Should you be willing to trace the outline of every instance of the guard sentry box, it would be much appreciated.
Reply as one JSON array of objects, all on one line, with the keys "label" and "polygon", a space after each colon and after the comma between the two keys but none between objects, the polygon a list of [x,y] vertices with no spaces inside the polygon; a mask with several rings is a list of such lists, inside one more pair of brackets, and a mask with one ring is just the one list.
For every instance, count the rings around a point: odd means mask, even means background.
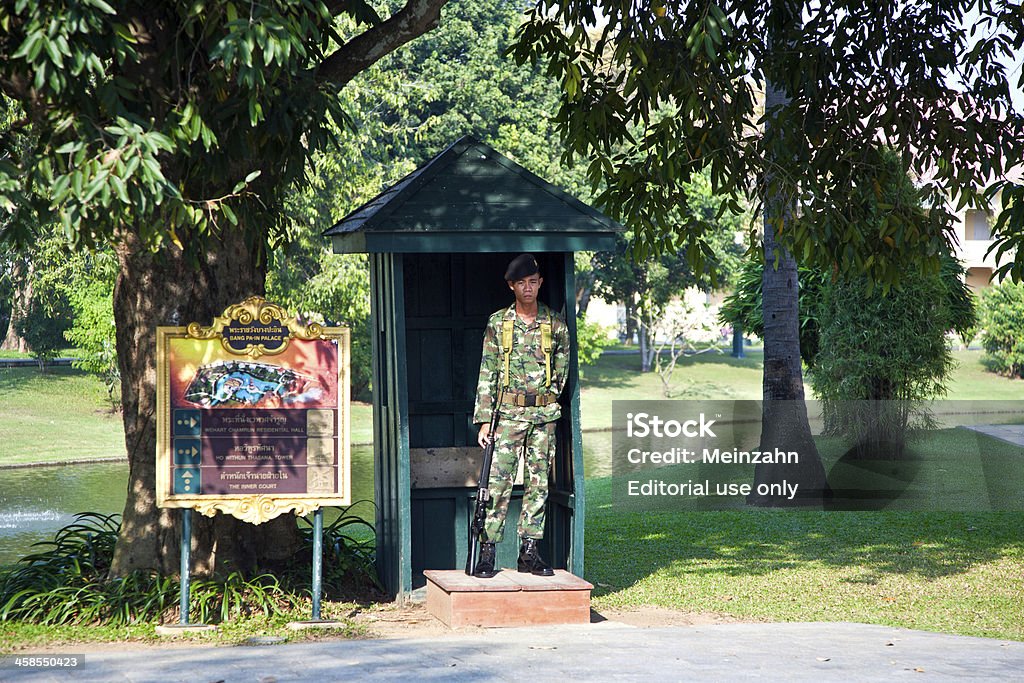
[{"label": "guard sentry box", "polygon": [[[385,588],[398,599],[425,584],[424,569],[461,569],[467,552],[467,526],[472,515],[481,454],[472,417],[484,330],[489,314],[512,303],[512,295],[502,278],[507,263],[524,251],[536,255],[544,281],[539,298],[565,317],[570,335],[569,369],[557,432],[558,448],[551,468],[543,553],[555,567],[583,573],[583,455],[580,429],[575,297],[574,251],[613,249],[619,225],[471,137],[462,139],[328,230],[336,253],[370,253],[371,277],[376,520],[378,573]],[[519,543],[515,533],[507,533],[498,548],[498,566],[515,566]],[[519,513],[523,488],[515,487],[507,518],[513,524]]]}]

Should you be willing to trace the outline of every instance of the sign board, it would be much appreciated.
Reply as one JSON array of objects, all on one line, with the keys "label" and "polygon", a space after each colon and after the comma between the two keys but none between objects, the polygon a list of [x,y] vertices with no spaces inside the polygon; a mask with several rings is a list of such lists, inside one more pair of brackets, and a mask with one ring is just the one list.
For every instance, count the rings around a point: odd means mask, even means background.
[{"label": "sign board", "polygon": [[304,515],[322,506],[350,504],[349,414],[349,329],[299,323],[280,307],[256,296],[230,307],[207,328],[193,322],[187,327],[159,327],[157,331],[157,504],[161,507],[192,508],[210,517],[221,511],[256,525],[290,511]]}]

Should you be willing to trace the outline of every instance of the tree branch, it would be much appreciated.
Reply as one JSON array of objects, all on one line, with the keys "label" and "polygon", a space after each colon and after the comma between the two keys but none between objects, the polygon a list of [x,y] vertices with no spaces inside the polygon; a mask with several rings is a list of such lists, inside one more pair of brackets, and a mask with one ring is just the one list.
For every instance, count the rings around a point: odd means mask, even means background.
[{"label": "tree branch", "polygon": [[325,4],[332,17],[336,17],[344,11],[348,4],[345,0],[327,0]]},{"label": "tree branch", "polygon": [[437,26],[440,19],[440,10],[449,0],[407,0],[405,6],[386,20],[351,39],[326,58],[318,67],[316,76],[318,81],[343,86],[359,73],[393,51]]},{"label": "tree branch", "polygon": [[26,75],[19,73],[8,73],[0,76],[0,92],[11,99],[22,103],[23,108],[27,110],[33,108],[37,105],[40,98],[32,86],[30,79]]}]

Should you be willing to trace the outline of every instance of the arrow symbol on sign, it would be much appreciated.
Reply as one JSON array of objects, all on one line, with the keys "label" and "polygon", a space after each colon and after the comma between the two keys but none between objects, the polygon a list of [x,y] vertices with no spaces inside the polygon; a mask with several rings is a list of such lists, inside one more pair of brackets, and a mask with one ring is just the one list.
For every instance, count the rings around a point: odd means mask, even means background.
[{"label": "arrow symbol on sign", "polygon": [[191,449],[191,454],[193,457],[197,455],[200,452],[193,446]]},{"label": "arrow symbol on sign", "polygon": [[196,426],[197,422],[193,416],[191,419],[190,417],[190,427],[194,428]]},{"label": "arrow symbol on sign", "polygon": [[188,470],[187,470],[182,473],[182,478],[188,482],[194,475]]}]

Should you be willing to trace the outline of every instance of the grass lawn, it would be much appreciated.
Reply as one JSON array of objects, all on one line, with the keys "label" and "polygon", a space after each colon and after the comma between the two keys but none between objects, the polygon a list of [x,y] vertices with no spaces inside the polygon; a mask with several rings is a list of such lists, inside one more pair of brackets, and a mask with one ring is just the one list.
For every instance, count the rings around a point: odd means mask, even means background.
[{"label": "grass lawn", "polygon": [[1024,513],[812,512],[757,510],[711,512],[662,512],[622,511],[612,501],[610,478],[587,482],[586,577],[595,584],[594,609],[657,606],[700,612],[718,612],[738,617],[776,621],[845,621],[881,624],[970,635],[1024,640],[1024,590],[1021,586],[1021,571],[1024,566]]},{"label": "grass lawn", "polygon": [[958,364],[948,385],[947,400],[1024,400],[1024,380],[1003,377],[986,370],[982,362],[983,352],[978,350],[955,351],[953,355]]},{"label": "grass lawn", "polygon": [[99,380],[85,372],[68,367],[54,367],[41,374],[36,367],[0,368],[0,465],[35,462],[117,457],[126,454],[121,416],[111,412],[105,390]]},{"label": "grass lawn", "polygon": [[[763,354],[758,350],[749,352],[745,359],[735,359],[727,353],[706,353],[679,360],[670,383],[670,398],[692,400],[715,398],[745,400],[761,400]],[[603,355],[594,366],[584,366],[581,396],[581,425],[584,430],[610,428],[612,421],[612,401],[620,399],[665,399],[663,382],[655,372],[640,373],[640,355]]]},{"label": "grass lawn", "polygon": [[[845,446],[836,439],[819,440],[820,453],[831,484],[836,490],[865,488],[891,490],[896,501],[854,501],[871,511],[801,511],[748,508],[719,511],[696,510],[691,499],[661,504],[628,501],[621,495],[624,483],[607,477],[587,481],[586,575],[596,585],[594,608],[628,608],[654,605],[682,610],[719,612],[742,618],[790,621],[855,621],[962,634],[1024,640],[1024,590],[1019,583],[1024,562],[1024,512],[1019,511],[1024,483],[1024,465],[1019,447],[965,430],[943,428],[914,442],[911,461],[844,461]],[[1017,501],[1013,512],[962,512],[994,509],[992,501]]]},{"label": "grass lawn", "polygon": [[[681,359],[671,379],[670,397],[674,399],[695,400],[707,399],[760,400],[762,396],[763,352],[758,350],[747,350],[745,359],[732,358],[728,353],[708,353]],[[581,397],[581,417],[583,430],[611,428],[612,401],[618,399],[664,399],[663,383],[656,373],[640,373],[640,357],[636,355],[606,355],[601,357],[596,365],[584,367]],[[944,401],[996,400],[1024,400],[1024,380],[1005,378],[985,370],[981,360],[983,352],[979,350],[954,351],[956,367],[952,374]],[[805,381],[805,395],[813,398],[813,393]]]},{"label": "grass lawn", "polygon": [[[724,511],[654,510],[622,505],[615,500],[610,477],[587,481],[586,577],[595,584],[594,607],[624,609],[655,606],[698,612],[718,612],[743,618],[791,621],[852,621],[973,635],[1024,640],[1024,589],[1020,588],[1024,561],[1024,512],[985,513],[892,511],[905,503],[891,503],[886,510],[862,512],[817,512],[746,509]],[[964,430],[939,430],[914,446],[914,463],[838,462],[847,446],[834,439],[819,442],[826,470],[843,486],[885,487],[899,493],[917,492],[931,496],[930,505],[947,510],[984,510],[990,501],[1024,491],[1024,468],[1019,448]],[[753,351],[744,361],[710,353],[687,359],[676,372],[677,398],[760,399],[762,354]],[[612,399],[664,397],[658,377],[636,374],[637,356],[610,356],[585,371],[582,411],[585,429],[610,426]],[[947,400],[1024,400],[1024,383],[985,372],[979,351],[959,351]],[[936,502],[934,476],[940,475],[952,484]]]}]

